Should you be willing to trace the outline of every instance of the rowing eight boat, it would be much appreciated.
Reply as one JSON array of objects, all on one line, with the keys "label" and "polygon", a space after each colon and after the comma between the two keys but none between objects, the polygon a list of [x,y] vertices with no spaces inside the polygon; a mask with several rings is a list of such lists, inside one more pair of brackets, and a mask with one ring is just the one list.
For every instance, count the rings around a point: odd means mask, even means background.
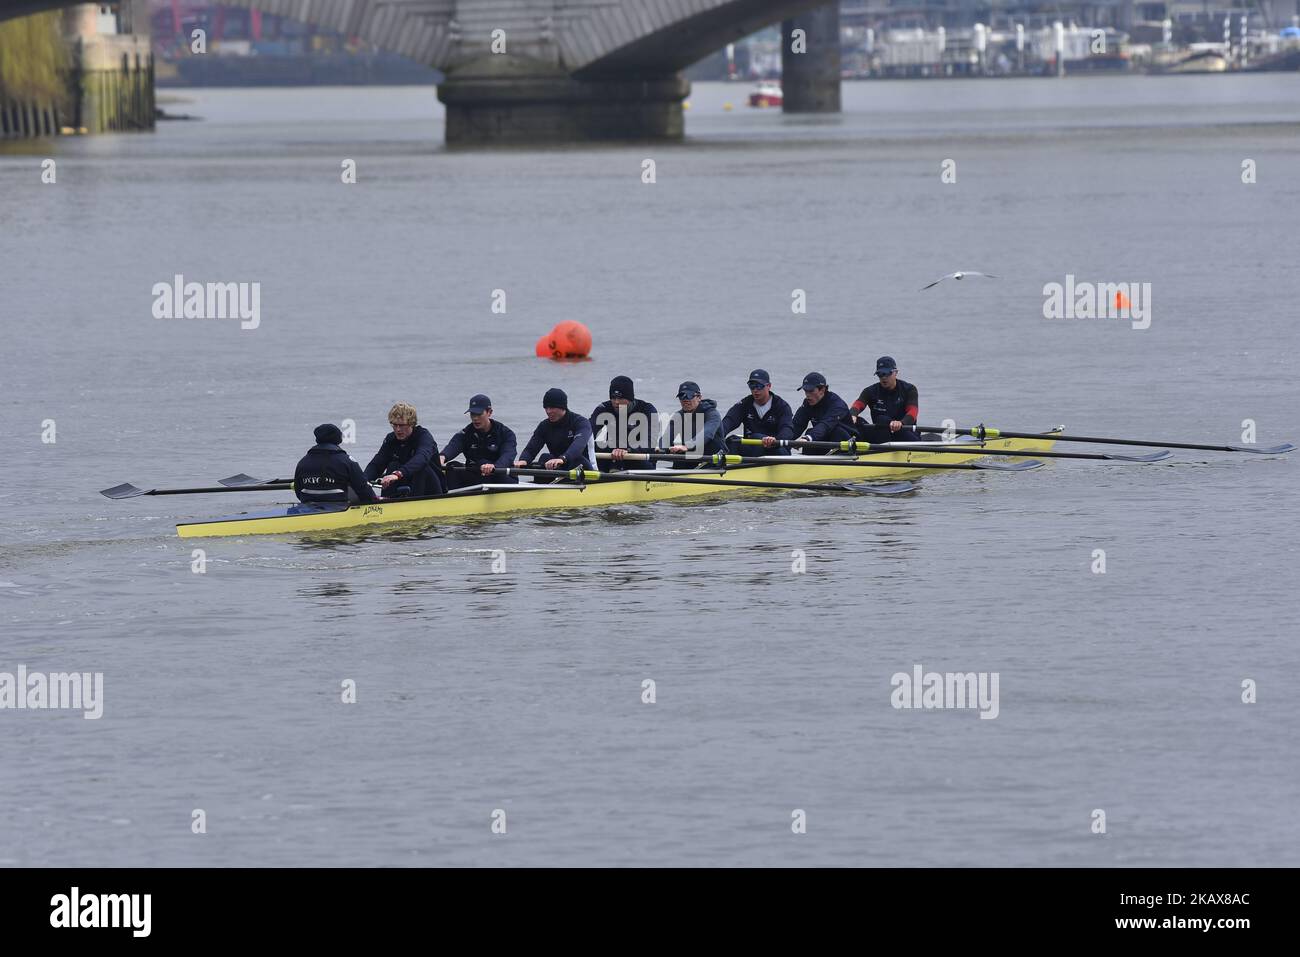
[{"label": "rowing eight boat", "polygon": [[[671,499],[741,493],[754,490],[725,485],[712,489],[705,484],[681,484],[654,480],[654,472],[648,470],[631,473],[646,476],[646,481],[501,485],[479,485],[438,496],[394,500],[365,505],[299,505],[177,525],[178,536],[185,538],[330,531],[394,523],[456,520],[508,513],[649,503]],[[796,455],[781,464],[743,465],[724,470],[706,469],[658,473],[665,478],[687,476],[701,480],[735,478],[757,481],[811,483],[857,479],[884,480],[916,475],[923,470],[909,467],[909,463],[952,465],[981,458],[985,449],[1024,451],[1027,455],[1052,448],[1063,426],[1033,438],[996,438],[980,443],[965,436],[952,446],[970,445],[969,455],[913,450],[870,453],[853,457],[864,464],[858,468],[848,465],[831,469],[812,464],[800,464]]]}]

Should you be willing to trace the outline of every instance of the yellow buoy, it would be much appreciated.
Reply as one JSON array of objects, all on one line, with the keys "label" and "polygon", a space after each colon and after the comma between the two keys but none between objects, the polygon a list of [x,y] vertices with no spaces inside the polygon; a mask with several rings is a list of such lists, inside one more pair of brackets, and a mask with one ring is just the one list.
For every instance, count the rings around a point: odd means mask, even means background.
[{"label": "yellow buoy", "polygon": [[689,101],[683,101],[682,106],[684,110],[689,110],[691,105]]},{"label": "yellow buoy", "polygon": [[729,102],[725,102],[722,107],[724,111],[731,111],[733,108],[733,104]]}]

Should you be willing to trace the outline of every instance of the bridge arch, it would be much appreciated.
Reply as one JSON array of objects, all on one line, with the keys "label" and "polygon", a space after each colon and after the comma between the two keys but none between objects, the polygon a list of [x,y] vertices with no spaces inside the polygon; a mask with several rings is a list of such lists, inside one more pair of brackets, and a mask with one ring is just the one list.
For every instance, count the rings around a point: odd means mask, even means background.
[{"label": "bridge arch", "polygon": [[[679,72],[712,52],[763,27],[826,4],[829,0],[223,0],[225,4],[277,15],[361,39],[381,49],[413,59],[446,74],[437,94],[448,108],[447,140],[468,143],[551,140],[679,138],[683,131],[681,103],[689,89]],[[77,0],[0,0],[0,18],[74,5]],[[504,31],[505,55],[492,48],[494,31]]]}]

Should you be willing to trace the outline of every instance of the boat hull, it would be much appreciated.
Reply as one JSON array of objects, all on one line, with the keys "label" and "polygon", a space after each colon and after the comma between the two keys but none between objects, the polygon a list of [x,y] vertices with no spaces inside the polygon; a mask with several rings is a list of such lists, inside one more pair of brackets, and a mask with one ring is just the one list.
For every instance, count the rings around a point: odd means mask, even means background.
[{"label": "boat hull", "polygon": [[[668,500],[751,493],[765,490],[723,485],[713,489],[703,485],[658,482],[647,472],[645,481],[598,481],[583,485],[490,485],[442,496],[350,506],[296,506],[177,525],[177,533],[182,538],[218,537],[334,531],[400,523],[437,523],[513,513],[651,503]],[[1032,452],[1050,450],[1055,443],[1054,433],[1045,433],[1042,438],[988,440],[981,446],[972,442],[969,455],[913,451],[875,453],[857,457],[857,461],[874,464],[855,467],[800,464],[796,455],[788,463],[735,467],[725,471],[699,470],[662,473],[669,475],[722,479],[729,477],[753,481],[812,483],[900,479],[928,473],[932,470],[908,468],[910,462],[952,465],[981,458],[981,448]]]}]

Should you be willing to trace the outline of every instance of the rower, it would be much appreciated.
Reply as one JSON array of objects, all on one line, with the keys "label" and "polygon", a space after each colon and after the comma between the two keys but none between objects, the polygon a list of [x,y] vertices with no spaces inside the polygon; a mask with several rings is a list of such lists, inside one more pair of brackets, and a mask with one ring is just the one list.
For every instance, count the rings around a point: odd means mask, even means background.
[{"label": "rower", "polygon": [[596,407],[590,418],[593,434],[604,433],[605,440],[597,445],[598,449],[608,449],[613,461],[601,460],[597,463],[601,471],[622,470],[624,457],[628,452],[647,453],[655,451],[658,437],[658,411],[652,403],[636,398],[632,378],[625,376],[616,376],[609,384],[609,399]]},{"label": "rower", "polygon": [[[721,418],[715,400],[703,398],[698,384],[688,380],[680,384],[677,394],[681,411],[672,415],[669,422],[669,451],[676,454],[709,455],[725,451]],[[698,466],[691,463],[674,462],[673,468],[693,468]],[[689,426],[686,419],[689,414],[691,418]]]},{"label": "rower", "polygon": [[[882,356],[877,360],[876,372],[879,382],[864,388],[851,408],[859,437],[871,443],[884,443],[894,441],[921,441],[921,436],[915,428],[919,412],[917,387],[898,378],[897,362],[891,356]],[[865,411],[869,412],[870,421],[859,420],[858,415]]]},{"label": "rower", "polygon": [[342,433],[337,425],[323,424],[314,430],[316,443],[296,465],[293,486],[295,494],[302,503],[375,503],[378,499],[367,482],[361,468],[341,447]]},{"label": "rower", "polygon": [[397,402],[388,412],[388,421],[393,430],[384,439],[379,450],[364,469],[365,477],[382,485],[385,498],[442,494],[444,490],[438,447],[431,433],[419,425],[416,407],[404,402]]},{"label": "rower", "polygon": [[520,468],[527,467],[544,446],[550,455],[544,462],[544,468],[554,470],[568,470],[579,468],[595,471],[595,456],[591,425],[588,419],[570,411],[566,393],[558,388],[550,388],[544,395],[543,402],[546,418],[539,423],[515,465]]},{"label": "rower", "polygon": [[[793,412],[789,404],[779,396],[772,393],[769,373],[762,369],[755,369],[748,376],[750,394],[732,406],[723,418],[721,429],[729,452],[746,456],[789,455],[789,448],[776,445],[779,441],[794,439]],[[743,439],[762,439],[762,446],[746,445],[730,433],[743,425]]]},{"label": "rower", "polygon": [[483,394],[476,394],[470,398],[466,412],[471,418],[470,424],[452,436],[439,459],[445,470],[447,461],[463,454],[465,462],[465,468],[444,471],[449,490],[480,484],[517,484],[517,478],[510,476],[493,476],[496,470],[511,467],[517,453],[517,440],[514,432],[502,423],[493,419],[493,411],[490,398]]},{"label": "rower", "polygon": [[851,426],[850,412],[847,404],[836,393],[829,391],[826,378],[820,372],[810,372],[805,377],[801,386],[806,398],[793,417],[793,431],[800,439],[819,442],[833,442],[846,441],[857,437]]}]

